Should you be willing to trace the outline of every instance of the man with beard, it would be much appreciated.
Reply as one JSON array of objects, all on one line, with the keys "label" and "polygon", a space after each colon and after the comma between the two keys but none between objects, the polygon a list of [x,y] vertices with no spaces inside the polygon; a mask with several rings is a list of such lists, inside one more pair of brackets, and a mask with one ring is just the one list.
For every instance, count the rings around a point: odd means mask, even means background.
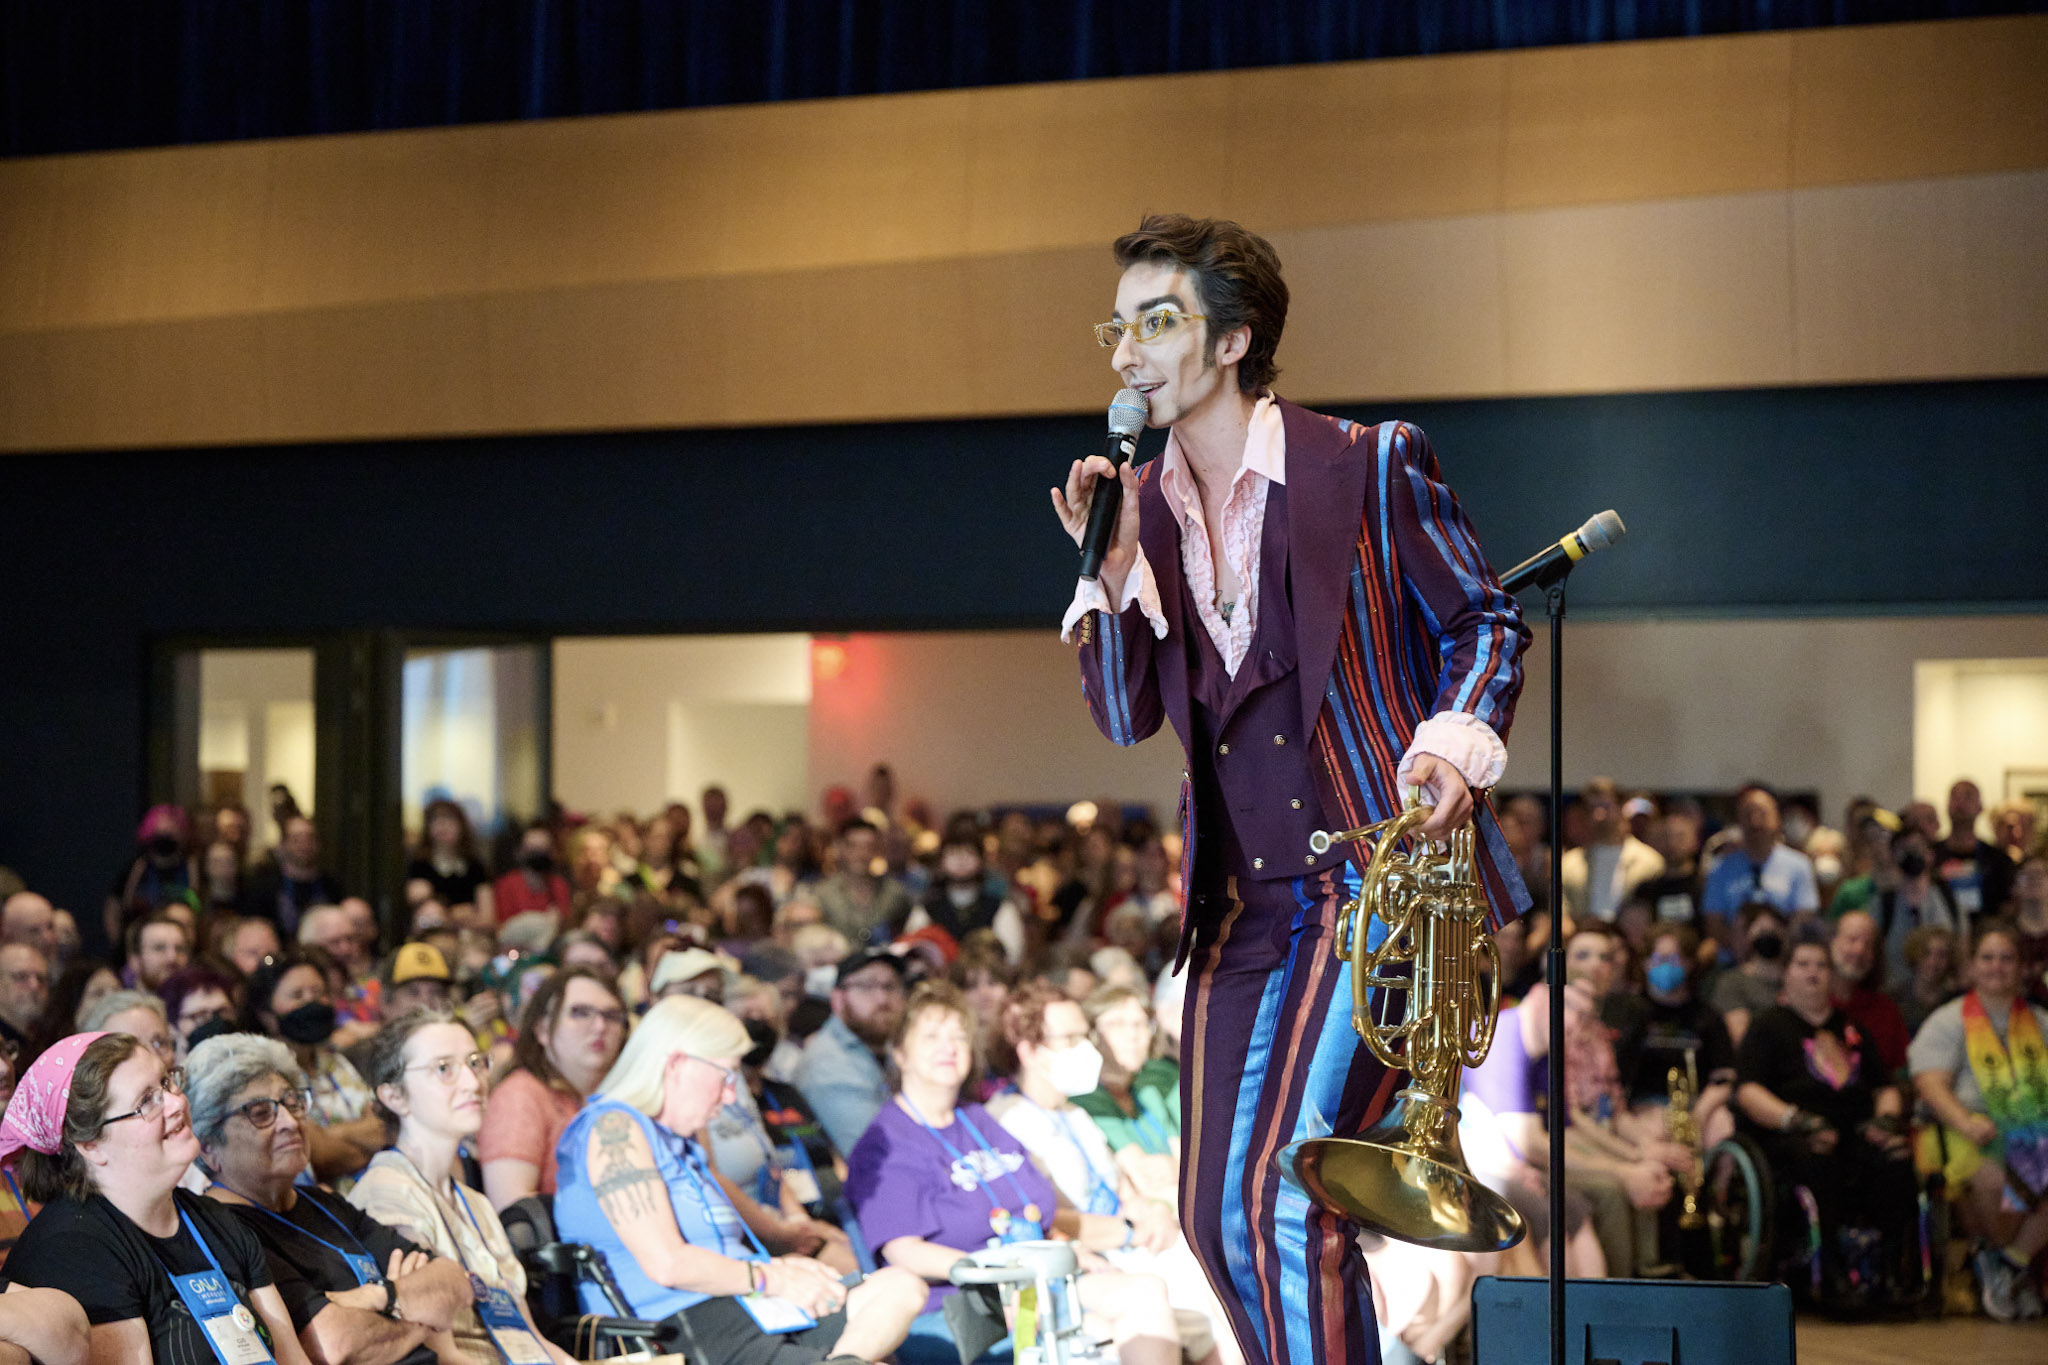
[{"label": "man with beard", "polygon": [[49,970],[46,956],[32,944],[20,942],[0,945],[0,1037],[11,1050],[18,1050],[29,1038],[47,1003],[49,992]]},{"label": "man with beard", "polygon": [[1897,1002],[1885,992],[1880,935],[1875,918],[1865,910],[1854,910],[1843,915],[1835,922],[1829,950],[1834,970],[1833,1001],[1870,1040],[1887,1073],[1904,1068],[1910,1037]]},{"label": "man with beard", "polygon": [[809,1040],[793,1081],[839,1151],[850,1151],[891,1095],[882,1061],[902,1012],[905,996],[905,968],[901,959],[882,949],[862,949],[840,962],[831,996],[832,1016]]}]

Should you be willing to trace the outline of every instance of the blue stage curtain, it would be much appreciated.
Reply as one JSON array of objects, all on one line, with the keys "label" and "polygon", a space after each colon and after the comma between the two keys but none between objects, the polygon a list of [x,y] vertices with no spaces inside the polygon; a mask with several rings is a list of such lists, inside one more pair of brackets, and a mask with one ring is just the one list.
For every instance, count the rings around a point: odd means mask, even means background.
[{"label": "blue stage curtain", "polygon": [[738,103],[2028,11],[2048,7],[2040,0],[1295,0],[6,0],[0,10],[0,156]]}]

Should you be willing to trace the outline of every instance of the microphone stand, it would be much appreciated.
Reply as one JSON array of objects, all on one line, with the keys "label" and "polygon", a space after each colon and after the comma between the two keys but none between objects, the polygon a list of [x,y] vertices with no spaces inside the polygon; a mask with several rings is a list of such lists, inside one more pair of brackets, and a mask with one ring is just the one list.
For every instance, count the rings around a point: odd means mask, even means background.
[{"label": "microphone stand", "polygon": [[1547,1094],[1549,1159],[1548,1207],[1550,1240],[1548,1262],[1550,1365],[1564,1365],[1566,1348],[1565,1187],[1565,1122],[1568,1115],[1565,1098],[1563,1045],[1565,956],[1562,927],[1563,754],[1562,737],[1562,649],[1566,578],[1561,578],[1546,591],[1549,628],[1550,672],[1550,853],[1549,884],[1550,929],[1546,965],[1549,1025]]}]

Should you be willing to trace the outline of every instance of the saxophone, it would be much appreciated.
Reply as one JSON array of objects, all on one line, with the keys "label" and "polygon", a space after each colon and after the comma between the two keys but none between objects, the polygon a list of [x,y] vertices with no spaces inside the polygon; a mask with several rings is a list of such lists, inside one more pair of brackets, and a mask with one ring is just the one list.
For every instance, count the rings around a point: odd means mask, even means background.
[{"label": "saxophone", "polygon": [[1669,1103],[1666,1113],[1667,1136],[1691,1152],[1691,1163],[1680,1176],[1682,1199],[1679,1228],[1692,1231],[1705,1226],[1708,1220],[1700,1207],[1699,1194],[1704,1181],[1703,1145],[1701,1127],[1692,1110],[1699,1091],[1694,1054],[1687,1052],[1685,1071],[1673,1066],[1667,1073]]}]

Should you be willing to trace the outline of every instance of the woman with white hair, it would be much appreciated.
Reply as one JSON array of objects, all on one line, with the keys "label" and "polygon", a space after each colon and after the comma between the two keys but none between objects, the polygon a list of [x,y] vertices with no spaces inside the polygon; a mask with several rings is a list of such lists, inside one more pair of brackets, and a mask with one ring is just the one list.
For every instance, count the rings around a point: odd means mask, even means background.
[{"label": "woman with white hair", "polygon": [[308,1356],[317,1364],[392,1365],[425,1344],[445,1362],[463,1359],[449,1332],[457,1311],[470,1302],[471,1286],[458,1265],[430,1255],[328,1190],[295,1184],[307,1165],[307,1079],[286,1045],[272,1038],[230,1033],[206,1040],[192,1050],[187,1066],[186,1092],[191,1124],[201,1144],[200,1162],[212,1180],[207,1193],[230,1208],[263,1246],[279,1291]]},{"label": "woman with white hair", "polygon": [[[666,1342],[699,1365],[811,1365],[837,1355],[879,1362],[897,1349],[926,1298],[922,1280],[902,1270],[882,1270],[850,1285],[810,1256],[770,1256],[747,1228],[710,1169],[700,1135],[712,1116],[735,1096],[741,1058],[753,1047],[744,1025],[723,1007],[691,996],[672,996],[656,1003],[628,1040],[620,1058],[559,1143],[555,1220],[562,1239],[592,1246],[605,1258],[633,1316],[663,1322]],[[586,1310],[608,1312],[586,1284]]]},{"label": "woman with white hair", "polygon": [[164,1002],[154,992],[124,989],[105,994],[79,1018],[80,1032],[126,1033],[146,1045],[167,1068],[175,1065],[177,1046]]},{"label": "woman with white hair", "polygon": [[487,1197],[456,1179],[458,1148],[481,1128],[489,1062],[467,1027],[442,1011],[419,1011],[384,1025],[369,1043],[366,1079],[374,1088],[376,1110],[393,1142],[377,1154],[349,1193],[349,1202],[377,1221],[403,1234],[412,1244],[453,1261],[466,1271],[472,1295],[453,1315],[453,1339],[472,1365],[575,1365],[574,1358],[538,1334],[526,1306],[526,1275]]}]

